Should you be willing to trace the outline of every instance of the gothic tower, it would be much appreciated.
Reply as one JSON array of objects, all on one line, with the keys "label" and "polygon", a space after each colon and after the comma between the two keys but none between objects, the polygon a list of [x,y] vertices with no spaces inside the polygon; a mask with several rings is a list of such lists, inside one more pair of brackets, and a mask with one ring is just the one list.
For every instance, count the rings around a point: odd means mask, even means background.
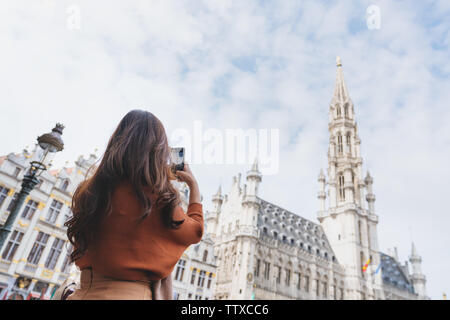
[{"label": "gothic tower", "polygon": [[260,206],[260,201],[258,197],[258,193],[259,185],[261,181],[262,175],[258,167],[258,161],[256,158],[254,163],[246,175],[246,181],[242,196],[242,205],[243,213],[238,223],[238,227],[235,233],[237,258],[234,268],[233,282],[232,286],[231,299],[241,299],[250,300],[254,290],[253,286],[254,276],[256,244],[258,237],[257,219]]},{"label": "gothic tower", "polygon": [[223,197],[220,189],[213,198],[214,210],[208,213],[206,219],[208,230],[214,242],[214,250],[217,257],[218,266],[215,299],[227,299],[250,300],[254,292],[254,281],[255,255],[259,232],[257,225],[257,220],[261,202],[258,196],[258,191],[262,176],[258,167],[258,163],[256,159],[251,168],[247,173],[245,183],[241,188],[241,175],[235,176],[229,193]]},{"label": "gothic tower", "polygon": [[[339,56],[337,62],[337,73],[334,94],[329,107],[329,134],[330,132],[328,155],[328,183],[322,171],[319,176],[319,190],[318,194],[319,204],[318,219],[322,225],[339,262],[346,269],[346,299],[377,299],[382,298],[381,281],[381,272],[375,276],[374,272],[380,263],[380,257],[378,247],[377,228],[378,218],[374,210],[375,197],[372,190],[373,179],[368,172],[365,178],[363,177],[362,160],[360,152],[360,140],[358,133],[353,103],[349,95],[344,79],[342,66]],[[328,208],[326,208],[326,200],[328,196]],[[368,267],[364,268],[367,263]]]}]

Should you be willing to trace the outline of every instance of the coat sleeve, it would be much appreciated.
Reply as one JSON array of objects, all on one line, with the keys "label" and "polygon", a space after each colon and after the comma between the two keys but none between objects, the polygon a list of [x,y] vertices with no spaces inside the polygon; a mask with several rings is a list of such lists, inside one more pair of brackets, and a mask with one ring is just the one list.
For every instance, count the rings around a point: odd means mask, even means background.
[{"label": "coat sleeve", "polygon": [[183,235],[184,240],[189,244],[194,244],[199,242],[202,238],[204,230],[204,222],[203,215],[202,204],[198,203],[191,203],[188,207],[186,214],[180,206],[176,210],[178,211],[175,216],[180,217],[183,215],[184,221],[180,228]]}]

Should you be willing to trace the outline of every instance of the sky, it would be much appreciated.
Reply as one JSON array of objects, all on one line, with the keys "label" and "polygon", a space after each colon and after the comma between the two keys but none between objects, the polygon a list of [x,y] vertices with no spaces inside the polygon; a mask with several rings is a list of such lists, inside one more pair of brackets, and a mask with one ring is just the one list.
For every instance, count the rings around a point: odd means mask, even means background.
[{"label": "sky", "polygon": [[[413,240],[423,260],[422,269],[427,278],[427,293],[434,299],[442,299],[442,293],[450,291],[449,209],[447,200],[450,177],[450,110],[450,1],[438,1],[290,1],[89,1],[16,0],[2,2],[0,9],[0,137],[0,155],[21,151],[27,146],[32,147],[37,136],[50,130],[58,122],[64,123],[64,150],[55,157],[54,167],[71,166],[79,155],[102,154],[110,135],[122,117],[132,109],[147,109],[162,121],[169,136],[181,128],[192,132],[195,122],[199,120],[205,129],[279,130],[279,169],[276,173],[264,176],[260,188],[260,197],[316,222],[318,179],[320,168],[327,169],[328,129],[328,111],[333,92],[336,73],[336,56],[341,56],[346,84],[355,107],[364,171],[369,170],[374,179],[375,209],[379,217],[378,232],[380,251],[396,246],[401,262],[408,258]],[[192,169],[200,184],[206,208],[211,208],[211,197],[221,185],[224,192],[228,192],[234,175],[248,171],[251,164],[193,164]],[[377,8],[377,16],[370,8]]]}]

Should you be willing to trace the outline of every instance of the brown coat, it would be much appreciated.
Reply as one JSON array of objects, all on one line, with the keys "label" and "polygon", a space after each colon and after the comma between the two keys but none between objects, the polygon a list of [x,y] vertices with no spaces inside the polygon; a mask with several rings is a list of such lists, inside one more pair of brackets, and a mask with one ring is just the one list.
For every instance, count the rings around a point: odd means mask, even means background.
[{"label": "brown coat", "polygon": [[[204,226],[202,207],[201,203],[190,203],[186,214],[180,206],[176,208],[174,214],[174,220],[186,219],[179,229],[171,229],[164,225],[160,211],[153,209],[145,220],[138,220],[143,211],[142,207],[130,184],[125,181],[115,189],[112,198],[112,214],[106,217],[100,228],[97,242],[90,245],[85,255],[75,262],[80,269],[91,268],[98,273],[112,278],[124,280],[155,280],[153,299],[160,297],[166,297],[171,296],[171,273],[183,253],[191,244],[198,243],[202,238]],[[157,197],[147,191],[148,195],[153,204]]]}]

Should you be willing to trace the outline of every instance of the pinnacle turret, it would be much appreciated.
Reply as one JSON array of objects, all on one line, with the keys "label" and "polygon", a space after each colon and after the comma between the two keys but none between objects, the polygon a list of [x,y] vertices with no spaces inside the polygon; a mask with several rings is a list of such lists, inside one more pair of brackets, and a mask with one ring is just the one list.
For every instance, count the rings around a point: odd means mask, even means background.
[{"label": "pinnacle turret", "polygon": [[409,256],[409,260],[411,264],[412,268],[412,273],[411,277],[413,284],[415,292],[419,294],[420,296],[425,297],[426,295],[426,278],[423,274],[421,269],[421,265],[422,259],[420,255],[418,253],[414,243],[412,243],[411,251],[411,255]]}]

